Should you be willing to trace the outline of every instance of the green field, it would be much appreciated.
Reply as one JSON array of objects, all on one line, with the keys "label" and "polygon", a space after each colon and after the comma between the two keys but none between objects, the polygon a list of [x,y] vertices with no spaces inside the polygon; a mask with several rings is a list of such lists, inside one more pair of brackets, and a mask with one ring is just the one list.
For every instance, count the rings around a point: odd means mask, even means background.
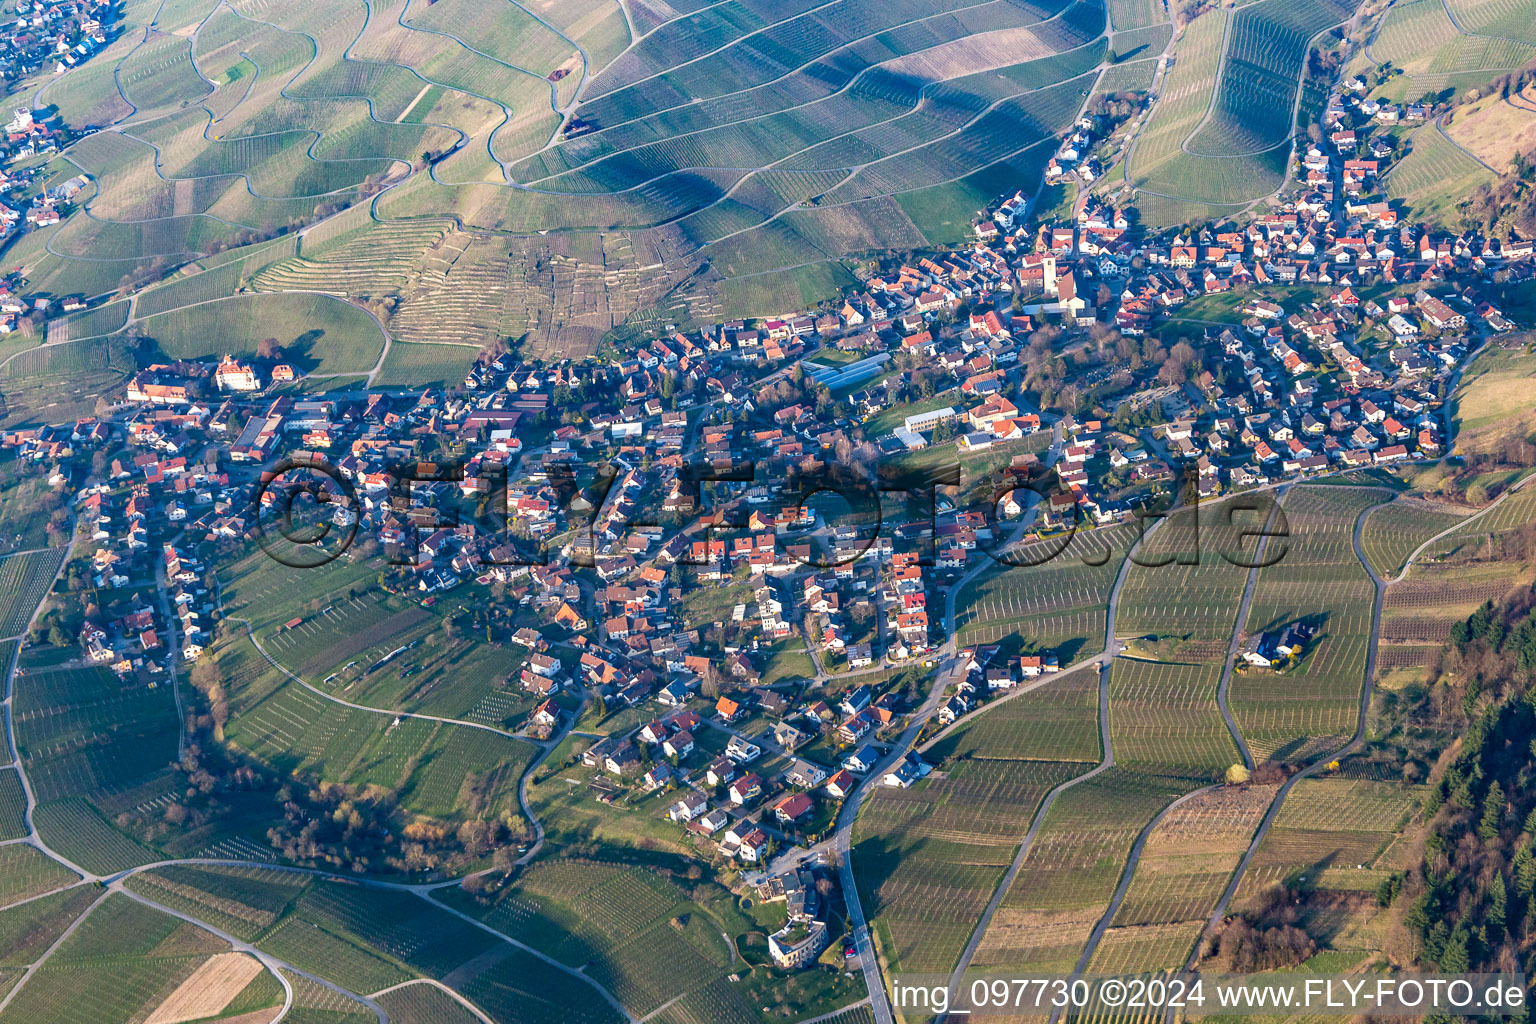
[{"label": "green field", "polygon": [[1452,421],[1458,452],[1475,453],[1494,451],[1504,439],[1528,436],[1533,420],[1531,405],[1522,397],[1529,393],[1532,375],[1536,373],[1536,357],[1523,350],[1524,336],[1507,341],[1496,340],[1467,367],[1452,403]]},{"label": "green field", "polygon": [[[266,294],[223,298],[204,305],[193,305],[140,319],[136,326],[170,358],[217,358],[227,353],[252,356],[263,339],[274,336],[283,348],[284,358],[302,372],[323,373],[367,372],[376,364],[385,342],[378,325],[362,310],[331,296],[300,294]],[[221,325],[215,339],[205,329],[210,317]]]}]

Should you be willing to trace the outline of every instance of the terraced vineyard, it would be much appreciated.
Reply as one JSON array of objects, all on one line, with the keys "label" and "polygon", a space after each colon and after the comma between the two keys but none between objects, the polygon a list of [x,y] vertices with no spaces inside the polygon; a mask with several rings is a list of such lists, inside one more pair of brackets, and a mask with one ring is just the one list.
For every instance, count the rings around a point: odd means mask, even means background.
[{"label": "terraced vineyard", "polygon": [[1354,730],[1370,633],[1373,586],[1353,550],[1353,532],[1358,514],[1390,495],[1370,488],[1302,488],[1293,489],[1283,503],[1291,534],[1285,559],[1259,572],[1245,629],[1249,636],[1303,622],[1315,631],[1300,662],[1281,671],[1254,670],[1235,675],[1231,689],[1231,711],[1257,758],[1275,757],[1297,762],[1340,745]]},{"label": "terraced vineyard", "polygon": [[1410,136],[1408,152],[1384,179],[1387,196],[1400,201],[1417,215],[1432,218],[1451,210],[1479,185],[1493,182],[1494,175],[1443,135],[1435,125],[1429,125],[1417,130]]},{"label": "terraced vineyard", "polygon": [[[61,290],[66,277],[90,294],[228,249],[239,254],[275,233],[305,228],[295,250],[237,272],[205,273],[152,295],[139,314],[150,318],[252,289],[395,299],[390,329],[412,343],[482,342],[531,332],[552,353],[587,353],[614,326],[656,305],[707,262],[696,303],[815,301],[765,281],[744,296],[731,277],[835,262],[861,250],[959,241],[971,210],[999,193],[1035,187],[1055,135],[1077,117],[1105,57],[1106,12],[1101,0],[912,0],[673,5],[633,12],[618,4],[443,0],[426,6],[395,0],[334,12],[276,3],[222,5],[194,0],[158,10],[130,5],[122,38],[79,69],[32,86],[71,123],[104,127],[57,159],[58,173],[85,171],[93,181],[92,217],[75,216],[17,254],[34,285]],[[1157,4],[1116,0],[1116,28],[1137,34],[1132,50],[1161,51],[1168,30]],[[317,373],[368,372],[367,340],[332,355],[319,345],[304,368]],[[102,312],[60,331],[75,339],[123,327]],[[411,383],[430,363],[420,359],[387,367],[389,380]],[[311,307],[271,311],[296,338]],[[173,319],[142,325],[169,336],[168,349],[188,350]]]},{"label": "terraced vineyard", "polygon": [[1079,532],[1064,549],[1060,541],[1044,541],[1020,553],[1016,566],[1000,565],[970,586],[957,604],[957,627],[963,643],[990,643],[1017,640],[1060,652],[1064,665],[1080,652],[1089,653],[1103,647],[1108,595],[1126,551],[1135,535],[1129,527]]},{"label": "terraced vineyard", "polygon": [[1444,531],[1450,530],[1471,512],[1446,506],[1400,501],[1369,513],[1364,523],[1362,545],[1372,568],[1379,576],[1393,578],[1401,571],[1408,556],[1422,544]]},{"label": "terraced vineyard", "polygon": [[1533,8],[1529,0],[1450,0],[1449,7],[1459,23],[1469,32],[1496,37],[1511,37],[1536,45],[1536,21],[1533,17]]},{"label": "terraced vineyard", "polygon": [[[1318,31],[1347,17],[1344,6],[1329,0],[1309,0],[1301,5],[1265,0],[1230,11],[1221,7],[1191,22],[1177,41],[1178,58],[1164,85],[1162,97],[1137,140],[1126,167],[1126,179],[1144,193],[1208,209],[1206,216],[1234,212],[1230,208],[1262,197],[1278,188],[1285,172],[1294,124],[1292,110],[1298,99],[1309,41]],[[1153,203],[1154,223],[1176,223],[1183,210],[1159,216]]]},{"label": "terraced vineyard", "polygon": [[1353,6],[1344,0],[1300,0],[1277,4],[1266,0],[1242,6],[1230,19],[1225,57],[1209,119],[1189,138],[1189,152],[1214,157],[1261,153],[1281,144],[1293,130],[1295,118],[1291,111],[1296,103],[1310,40],[1324,29],[1349,19]]},{"label": "terraced vineyard", "polygon": [[1428,92],[1482,85],[1499,72],[1520,67],[1536,57],[1536,43],[1531,26],[1536,20],[1536,5],[1529,0],[1416,0],[1391,6],[1367,52],[1375,62],[1390,62],[1406,72],[1406,99],[1415,99]]}]

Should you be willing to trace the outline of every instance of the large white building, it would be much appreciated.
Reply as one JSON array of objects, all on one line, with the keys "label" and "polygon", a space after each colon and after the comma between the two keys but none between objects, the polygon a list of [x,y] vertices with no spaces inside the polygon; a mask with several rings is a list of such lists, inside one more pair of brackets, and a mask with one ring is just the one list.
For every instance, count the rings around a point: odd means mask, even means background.
[{"label": "large white building", "polygon": [[226,355],[216,370],[215,380],[218,388],[222,391],[250,392],[260,390],[260,381],[253,367],[236,361],[232,355]]},{"label": "large white building", "polygon": [[940,409],[910,415],[905,418],[904,429],[912,434],[931,429],[941,423],[954,421],[959,415],[954,408],[946,406]]}]

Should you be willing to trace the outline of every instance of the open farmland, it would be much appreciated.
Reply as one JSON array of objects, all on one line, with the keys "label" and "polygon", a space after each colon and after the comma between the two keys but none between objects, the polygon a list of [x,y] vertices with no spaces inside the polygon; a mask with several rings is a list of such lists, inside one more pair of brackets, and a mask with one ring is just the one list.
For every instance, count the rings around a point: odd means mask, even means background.
[{"label": "open farmland", "polygon": [[[380,598],[359,585],[372,576],[368,564],[340,561],[310,571],[287,568],[257,553],[228,569],[225,596],[228,613],[241,621],[212,650],[230,691],[232,716],[227,732],[230,741],[260,761],[313,778],[380,786],[399,793],[404,807],[442,817],[517,814],[516,785],[534,748],[495,730],[396,714],[403,706],[470,721],[511,670],[506,658],[468,638],[446,645],[436,633],[440,620],[417,606]],[[485,724],[497,727],[522,704],[512,702]],[[389,653],[407,645],[415,636],[415,649],[397,653],[386,668],[370,672]],[[281,625],[307,606],[314,610],[291,629]],[[285,674],[296,674],[317,689],[308,688]]]},{"label": "open farmland", "polygon": [[909,790],[880,789],[865,803],[854,830],[852,851],[856,875],[885,957],[904,970],[949,971],[1001,880],[1045,795],[1052,789],[1089,772],[1100,757],[1098,676],[1082,671],[1069,678],[1045,682],[967,720],[937,739],[925,756],[938,763],[943,774]]},{"label": "open farmland", "polygon": [[7,472],[0,479],[0,551],[22,552],[45,546],[50,543],[47,520],[37,512],[41,509],[47,509],[54,499],[47,498],[51,491],[44,476]]},{"label": "open farmland", "polygon": [[92,414],[98,398],[121,389],[131,375],[134,365],[131,352],[111,338],[97,338],[53,346],[39,346],[18,351],[0,365],[0,423],[8,426],[19,423],[67,420]]},{"label": "open farmland", "polygon": [[1424,665],[1437,648],[1448,639],[1451,625],[1463,620],[1488,600],[1499,601],[1531,577],[1531,568],[1502,560],[1467,563],[1459,561],[1448,564],[1416,564],[1408,578],[1389,587],[1383,606],[1381,640],[1383,644],[1402,645],[1418,653],[1413,664]]},{"label": "open farmland", "polygon": [[1117,763],[1184,776],[1197,781],[1214,781],[1226,767],[1239,760],[1238,752],[1220,716],[1215,699],[1220,663],[1192,665],[1163,663],[1121,658],[1114,663],[1110,682],[1111,732]]},{"label": "open farmland", "polygon": [[406,1024],[477,1024],[480,1019],[469,1009],[439,988],[424,983],[405,987],[379,997],[379,1001],[389,1014],[391,1020]]},{"label": "open farmland", "polygon": [[1136,656],[1154,655],[1161,660],[1188,662],[1218,660],[1225,652],[1248,573],[1244,562],[1254,559],[1256,540],[1241,534],[1262,529],[1273,502],[1267,495],[1258,497],[1259,509],[1228,513],[1226,506],[1207,502],[1197,511],[1183,508],[1150,530],[1134,557],[1121,592],[1116,627],[1118,637],[1131,640]]},{"label": "open farmland", "polygon": [[1069,680],[1051,681],[1030,693],[1010,698],[1005,704],[973,717],[937,741],[931,749],[935,756],[946,759],[1049,760],[1096,762],[1101,754],[1097,720],[1097,678],[1089,673],[1079,673]]},{"label": "open farmland", "polygon": [[[1358,10],[1353,0],[467,0],[126,0],[96,57],[15,83],[15,105],[92,126],[17,161],[11,208],[44,210],[31,184],[57,191],[63,223],[15,232],[0,355],[0,639],[7,758],[0,758],[0,1024],[802,1024],[891,1024],[881,983],[905,973],[1172,972],[1201,957],[1237,959],[1241,939],[1318,912],[1401,922],[1441,871],[1525,843],[1491,800],[1456,852],[1421,834],[1478,815],[1469,761],[1509,683],[1486,668],[1529,647],[1531,632],[1479,617],[1446,649],[1455,624],[1493,600],[1531,603],[1536,487],[1522,488],[1531,450],[1528,253],[1511,243],[1476,254],[1415,227],[1492,178],[1449,131],[1496,158],[1523,121],[1492,101],[1393,123],[1358,106],[1369,95],[1468,83],[1536,53],[1527,0],[1398,0]],[[322,450],[362,495],[356,541],[318,568],[295,568],[260,549],[284,503],[255,507],[267,472],[246,443],[265,423],[271,454]],[[815,573],[804,556],[848,549],[836,500],[776,491],[774,471],[883,459],[890,474],[928,474],[933,527],[893,500],[870,557]],[[493,531],[447,521],[506,466],[516,526],[550,561],[510,571]],[[594,568],[561,463],[630,469],[591,532]],[[799,885],[818,896],[829,942],[796,971],[774,966]],[[1298,158],[1339,87],[1354,110],[1323,129],[1330,158],[1394,153],[1379,184]],[[1047,504],[999,526],[974,513],[994,480],[1016,490],[1034,469],[1060,470]],[[226,354],[301,374],[250,393],[195,366]],[[691,468],[747,459],[765,474],[685,498]],[[696,573],[690,542],[717,527],[743,540],[718,572]],[[449,473],[409,495],[380,485],[411,459]],[[1334,930],[1310,964],[1372,969]],[[1065,1024],[1153,1024],[1153,1014],[1081,1013]],[[896,432],[908,414],[944,410],[929,439]],[[857,363],[859,380],[824,395],[816,376]],[[1042,429],[986,433],[989,408]],[[1445,296],[1468,322],[1451,325],[1419,289]],[[420,531],[422,560],[399,559],[398,538]],[[1003,533],[1020,567],[983,558]],[[961,485],[934,483],[957,450]],[[1266,521],[1270,564],[1250,567]]]},{"label": "open farmland", "polygon": [[284,771],[313,778],[379,786],[401,794],[405,805],[425,812],[450,816],[485,811],[516,814],[516,782],[533,750],[524,743],[498,734],[464,726],[347,707],[287,680],[273,689],[258,675],[257,695],[232,687],[236,710],[227,731],[230,742],[262,761]]},{"label": "open farmland", "polygon": [[116,795],[163,789],[169,782],[167,770],[177,755],[177,724],[174,697],[169,686],[154,687],[136,679],[120,680],[105,668],[32,665],[25,657],[15,685],[15,730],[19,758],[38,801],[33,821],[45,841],[75,862],[95,872],[114,871],[155,859],[155,853],[115,825],[117,814],[148,798],[141,796],[122,807]]}]

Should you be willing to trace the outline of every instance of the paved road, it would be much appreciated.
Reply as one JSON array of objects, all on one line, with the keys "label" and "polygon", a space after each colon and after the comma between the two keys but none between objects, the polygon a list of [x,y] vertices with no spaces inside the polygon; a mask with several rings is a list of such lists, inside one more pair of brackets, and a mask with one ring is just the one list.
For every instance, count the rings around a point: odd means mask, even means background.
[{"label": "paved road", "polygon": [[[184,757],[186,746],[186,715],[180,689],[181,638],[178,630],[179,620],[173,615],[169,593],[169,581],[163,556],[156,555],[155,585],[162,618],[166,628],[166,649],[168,653],[166,668],[170,679],[178,722],[178,761]],[[170,542],[175,543],[180,540],[180,534]]]}]

